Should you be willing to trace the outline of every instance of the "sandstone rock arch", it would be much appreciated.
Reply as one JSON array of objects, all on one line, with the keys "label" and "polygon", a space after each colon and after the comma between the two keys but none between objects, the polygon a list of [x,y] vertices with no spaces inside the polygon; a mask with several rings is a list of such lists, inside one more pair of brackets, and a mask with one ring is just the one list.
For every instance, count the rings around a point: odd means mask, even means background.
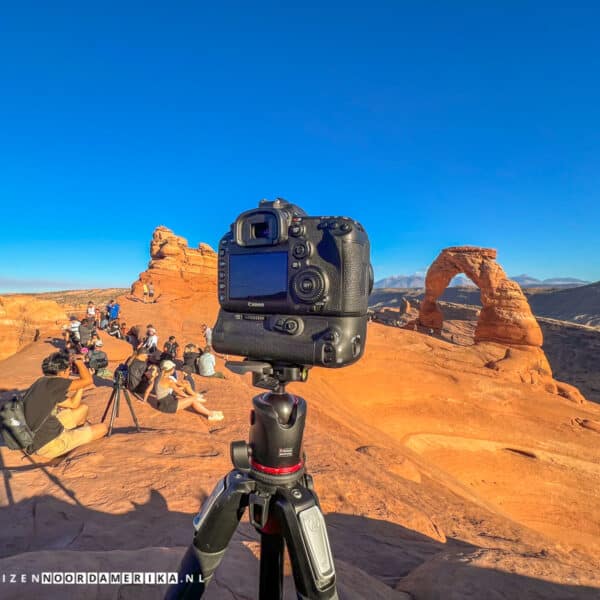
[{"label": "sandstone rock arch", "polygon": [[543,342],[542,332],[519,285],[507,277],[503,269],[496,261],[497,252],[493,249],[468,246],[445,248],[428,269],[425,283],[426,287],[425,297],[421,305],[418,320],[420,325],[439,331],[443,323],[443,314],[436,302],[455,275],[463,273],[480,288],[482,306],[475,333],[475,342],[488,341],[513,345],[541,347]]}]

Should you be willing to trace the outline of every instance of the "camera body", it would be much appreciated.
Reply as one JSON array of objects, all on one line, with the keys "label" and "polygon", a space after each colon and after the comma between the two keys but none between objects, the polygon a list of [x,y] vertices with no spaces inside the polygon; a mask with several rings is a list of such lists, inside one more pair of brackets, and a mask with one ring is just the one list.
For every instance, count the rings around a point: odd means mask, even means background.
[{"label": "camera body", "polygon": [[265,360],[331,367],[341,367],[356,361],[362,354],[365,342],[368,300],[373,281],[368,236],[360,223],[345,217],[311,217],[298,207],[281,199],[272,202],[262,201],[258,208],[241,214],[220,241],[218,255],[218,292],[221,309],[213,333],[213,345],[217,351]]}]

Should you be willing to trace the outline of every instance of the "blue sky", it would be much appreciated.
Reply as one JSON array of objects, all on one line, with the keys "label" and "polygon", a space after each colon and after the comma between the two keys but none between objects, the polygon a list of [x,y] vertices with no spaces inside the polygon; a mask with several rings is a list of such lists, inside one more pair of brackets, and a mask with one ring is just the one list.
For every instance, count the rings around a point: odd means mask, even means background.
[{"label": "blue sky", "polygon": [[21,2],[0,7],[0,201],[2,208],[0,291],[95,286],[129,285],[146,266],[152,229],[164,223],[195,245],[202,241],[214,245],[238,213],[254,207],[261,198],[286,197],[313,214],[346,214],[362,221],[370,234],[376,278],[427,267],[444,246],[473,243],[499,249],[499,261],[511,275],[526,272],[537,277],[568,276],[600,280],[600,38],[597,34],[600,10],[594,3],[510,2],[307,2],[293,6],[266,2],[172,3],[138,2],[68,3]]}]

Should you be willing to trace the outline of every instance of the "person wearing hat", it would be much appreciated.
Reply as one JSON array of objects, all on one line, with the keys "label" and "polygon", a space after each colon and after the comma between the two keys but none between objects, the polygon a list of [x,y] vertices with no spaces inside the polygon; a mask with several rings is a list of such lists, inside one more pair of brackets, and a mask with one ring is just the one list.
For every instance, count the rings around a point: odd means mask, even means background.
[{"label": "person wearing hat", "polygon": [[170,360],[165,360],[161,362],[161,371],[160,375],[156,380],[154,389],[157,400],[157,407],[161,412],[172,413],[191,407],[200,414],[207,417],[209,421],[213,422],[223,420],[224,416],[221,411],[215,411],[207,409],[203,404],[205,400],[202,394],[196,394],[191,388],[187,382],[180,383],[173,377],[176,366],[174,362]]}]

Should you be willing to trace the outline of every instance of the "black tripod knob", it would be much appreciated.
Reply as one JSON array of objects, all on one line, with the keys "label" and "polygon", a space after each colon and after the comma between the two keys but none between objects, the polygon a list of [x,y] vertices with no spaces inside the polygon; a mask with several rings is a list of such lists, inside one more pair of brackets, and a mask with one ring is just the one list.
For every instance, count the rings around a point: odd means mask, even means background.
[{"label": "black tripod knob", "polygon": [[239,470],[243,472],[250,472],[250,448],[246,442],[242,440],[243,441],[235,441],[230,444],[230,454],[233,465]]}]

